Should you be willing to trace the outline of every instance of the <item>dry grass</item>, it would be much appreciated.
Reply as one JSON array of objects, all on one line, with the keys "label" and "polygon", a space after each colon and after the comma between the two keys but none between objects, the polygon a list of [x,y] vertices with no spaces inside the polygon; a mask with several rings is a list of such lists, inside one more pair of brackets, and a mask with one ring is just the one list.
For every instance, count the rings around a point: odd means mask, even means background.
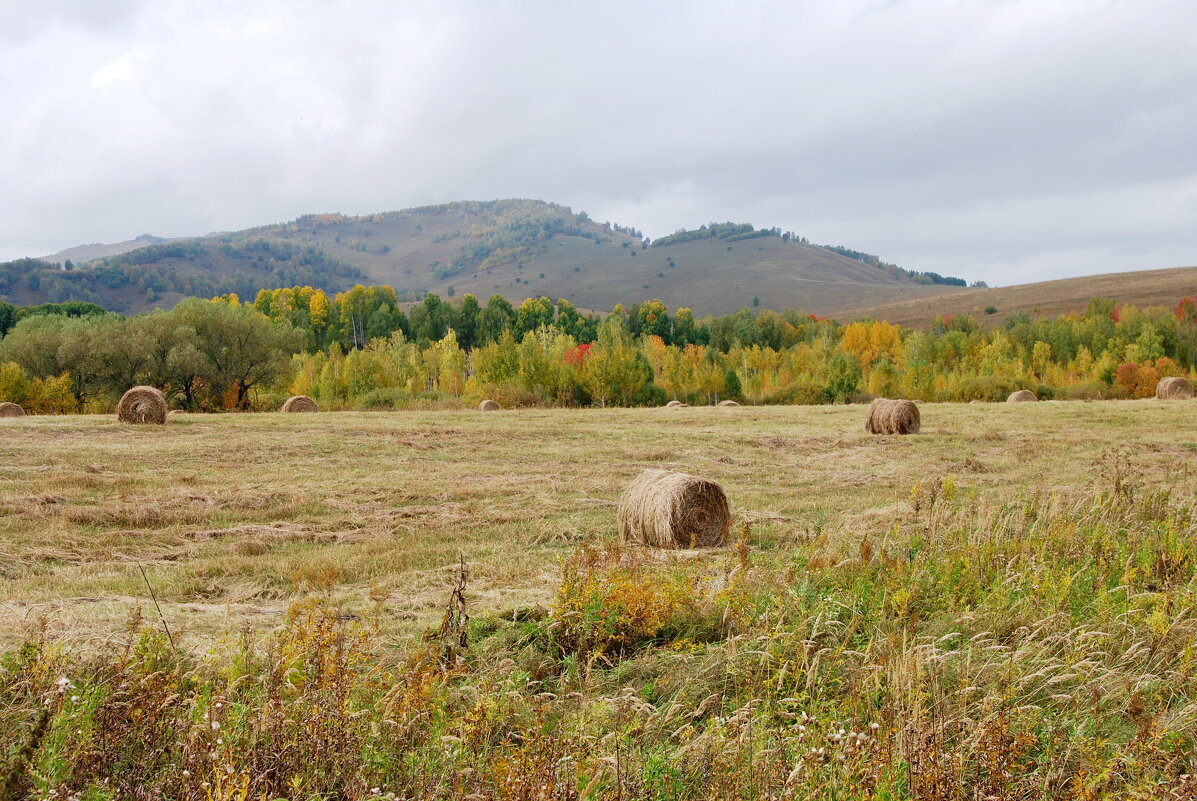
[{"label": "dry grass", "polygon": [[160,430],[123,426],[106,416],[36,416],[6,421],[0,447],[0,635],[10,644],[43,620],[51,635],[97,642],[120,630],[132,607],[150,602],[136,564],[143,563],[168,618],[183,640],[198,645],[242,628],[273,624],[269,614],[316,590],[351,609],[369,607],[371,594],[385,598],[384,631],[404,636],[436,621],[459,551],[471,561],[471,600],[481,609],[545,603],[557,585],[560,558],[579,544],[616,539],[616,501],[627,484],[647,467],[689,472],[721,483],[741,516],[755,520],[751,544],[766,551],[784,550],[813,536],[856,539],[866,532],[882,538],[914,481],[950,475],[998,501],[1034,486],[1048,493],[1086,485],[1103,450],[1125,442],[1147,474],[1160,481],[1190,481],[1197,456],[1197,435],[1177,442],[1177,433],[1189,431],[1187,406],[1153,401],[1035,404],[1013,409],[1000,405],[923,405],[930,423],[916,437],[874,438],[858,429],[862,407],[741,407],[734,416],[713,408],[692,408],[684,418],[662,417],[653,410],[527,410],[500,416],[437,412],[183,416]]},{"label": "dry grass", "polygon": [[717,483],[683,473],[652,469],[645,471],[630,484],[620,498],[617,517],[621,541],[671,549],[721,546],[726,544],[731,521],[731,515],[727,496]]},{"label": "dry grass", "polygon": [[[884,320],[907,327],[928,328],[936,316],[970,314],[984,326],[1002,325],[1010,315],[1020,311],[1050,319],[1073,312],[1084,312],[1089,301],[1096,297],[1114,297],[1120,304],[1132,304],[1141,308],[1158,305],[1173,307],[1179,298],[1190,295],[1197,276],[1197,267],[1189,266],[1157,270],[1113,273],[1002,287],[963,290],[920,299],[883,300],[866,308],[857,303],[851,311],[839,311],[839,319],[873,319]],[[985,312],[990,307],[997,309],[992,313]]]}]

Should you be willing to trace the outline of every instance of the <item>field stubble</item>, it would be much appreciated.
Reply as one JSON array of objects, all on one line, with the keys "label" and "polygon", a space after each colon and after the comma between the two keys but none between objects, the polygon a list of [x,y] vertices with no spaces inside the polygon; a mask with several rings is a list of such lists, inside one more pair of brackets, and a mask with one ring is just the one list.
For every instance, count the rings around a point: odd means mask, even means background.
[{"label": "field stubble", "polygon": [[[181,799],[320,798],[628,799],[651,798],[1174,799],[1197,795],[1197,708],[1195,478],[1197,439],[1189,403],[1131,402],[922,406],[922,433],[901,438],[865,435],[863,407],[546,411],[362,414],[190,416],[153,430],[118,426],[106,418],[31,418],[4,424],[0,450],[0,632],[0,754],[11,754],[5,786],[107,799],[116,791]],[[646,467],[676,469],[720,481],[731,499],[738,539],[729,550],[665,553],[615,544],[615,498]],[[172,630],[165,639],[142,569]]]},{"label": "field stubble", "polygon": [[390,633],[409,634],[435,622],[461,552],[472,565],[471,599],[480,609],[545,603],[558,585],[560,558],[580,543],[611,540],[616,534],[614,504],[626,484],[646,467],[675,469],[714,479],[726,488],[738,519],[752,521],[753,546],[779,550],[824,530],[831,538],[885,533],[913,482],[946,474],[992,501],[1031,486],[1046,491],[1080,487],[1091,481],[1105,450],[1123,445],[1136,455],[1137,469],[1165,482],[1189,473],[1197,460],[1197,432],[1188,421],[1189,405],[1141,402],[1047,403],[1032,408],[991,405],[923,405],[925,428],[917,437],[873,437],[862,431],[863,406],[696,409],[668,417],[657,410],[525,410],[486,415],[474,412],[352,413],[188,416],[151,429],[122,426],[106,416],[36,417],[4,421],[0,449],[0,633],[10,644],[36,623],[65,640],[102,639],[122,627],[131,606],[149,601],[137,564],[143,564],[170,623],[195,643],[283,611],[296,599],[318,590],[349,609],[385,597]]}]

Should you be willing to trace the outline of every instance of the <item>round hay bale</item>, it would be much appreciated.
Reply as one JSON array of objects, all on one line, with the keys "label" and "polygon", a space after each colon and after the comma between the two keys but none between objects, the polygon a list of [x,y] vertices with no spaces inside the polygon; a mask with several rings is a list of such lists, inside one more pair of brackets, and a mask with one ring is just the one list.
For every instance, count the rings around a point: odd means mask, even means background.
[{"label": "round hay bale", "polygon": [[879,433],[877,413],[879,407],[885,399],[881,398],[875,398],[870,404],[866,412],[865,431],[871,434]]},{"label": "round hay bale", "polygon": [[1036,394],[1029,390],[1023,389],[1010,394],[1007,399],[1007,403],[1037,402],[1038,398]]},{"label": "round hay bale", "polygon": [[168,412],[168,417],[183,416],[188,414],[188,412],[184,410],[179,409],[175,409]]},{"label": "round hay bale", "polygon": [[9,402],[0,403],[0,417],[20,417],[25,416],[25,412],[21,406],[15,403]]},{"label": "round hay bale", "polygon": [[147,386],[135,386],[124,393],[117,405],[116,411],[119,422],[134,424],[165,424],[167,415],[167,405],[163,393],[155,387]]},{"label": "round hay bale", "polygon": [[686,474],[656,469],[645,471],[630,484],[621,497],[618,508],[618,523],[621,541],[671,549],[721,546],[726,544],[731,523],[730,509],[727,497],[718,483]]},{"label": "round hay bale", "polygon": [[668,402],[663,408],[688,408],[688,404],[687,404],[675,399]]},{"label": "round hay bale", "polygon": [[501,408],[498,403],[489,399],[481,401],[478,407],[480,411],[499,411]]},{"label": "round hay bale", "polygon": [[310,397],[303,395],[289,397],[281,407],[281,411],[287,413],[313,413],[318,411],[318,407],[315,401]]},{"label": "round hay bale", "polygon": [[716,404],[720,407],[736,407],[741,405],[739,403],[732,400],[724,400]]},{"label": "round hay bale", "polygon": [[1157,383],[1156,398],[1164,400],[1177,400],[1190,399],[1194,397],[1194,388],[1188,380],[1182,377],[1165,377]]},{"label": "round hay bale", "polygon": [[916,404],[912,401],[877,398],[870,404],[866,417],[865,428],[869,434],[901,435],[918,433],[921,425],[921,416]]}]

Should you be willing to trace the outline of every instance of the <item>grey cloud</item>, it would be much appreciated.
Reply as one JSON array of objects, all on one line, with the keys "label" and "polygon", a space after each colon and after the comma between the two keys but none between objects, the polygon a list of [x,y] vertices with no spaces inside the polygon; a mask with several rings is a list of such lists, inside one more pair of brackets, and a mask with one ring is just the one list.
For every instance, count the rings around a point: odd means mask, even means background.
[{"label": "grey cloud", "polygon": [[143,4],[145,0],[7,0],[0,8],[0,41],[13,42],[24,42],[51,36],[54,28],[77,28],[99,32],[111,31],[125,25]]},{"label": "grey cloud", "polygon": [[0,55],[0,84],[12,124],[0,133],[0,179],[9,190],[0,202],[0,258],[50,252],[84,241],[114,241],[145,232],[182,235],[254,225],[324,209],[358,213],[454,199],[524,196],[552,200],[659,235],[719,218],[792,228],[816,241],[847,244],[913,267],[1008,283],[1068,273],[1197,263],[1194,188],[1197,176],[1197,7],[1187,2],[840,2],[731,4],[387,3],[189,3],[165,0],[151,4],[108,2],[106,16],[70,4],[25,6],[22,32]]}]

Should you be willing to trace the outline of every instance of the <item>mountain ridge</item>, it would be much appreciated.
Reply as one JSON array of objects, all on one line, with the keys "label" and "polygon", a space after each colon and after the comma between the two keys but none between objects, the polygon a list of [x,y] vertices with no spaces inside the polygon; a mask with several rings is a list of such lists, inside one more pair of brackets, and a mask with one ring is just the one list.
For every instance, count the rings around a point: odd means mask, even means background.
[{"label": "mountain ridge", "polygon": [[464,201],[356,216],[333,213],[304,215],[291,221],[196,237],[164,239],[147,235],[122,243],[76,246],[43,259],[64,264],[71,258],[73,270],[44,271],[35,279],[17,270],[0,276],[0,293],[24,305],[51,300],[89,300],[126,313],[172,305],[184,296],[235,291],[242,295],[290,283],[308,283],[335,292],[358,283],[388,284],[413,301],[432,291],[444,297],[470,292],[483,298],[499,293],[516,303],[529,296],[565,297],[579,307],[601,309],[657,297],[671,307],[690,307],[698,315],[727,313],[743,307],[792,308],[824,314],[899,297],[924,297],[962,288],[931,283],[931,278],[874,259],[872,263],[811,244],[795,234],[743,224],[714,223],[664,237],[651,244],[634,228],[595,220],[566,206],[534,200],[512,199],[495,201]]},{"label": "mountain ridge", "polygon": [[258,289],[307,283],[335,292],[359,283],[392,285],[403,299],[415,301],[431,290],[445,297],[471,292],[484,299],[497,292],[516,304],[528,297],[567,298],[579,308],[603,311],[656,297],[672,309],[689,307],[699,316],[728,313],[744,307],[799,310],[842,319],[875,318],[915,327],[929,327],[937,315],[970,314],[984,325],[1000,324],[1013,313],[1052,315],[1082,310],[1094,296],[1140,305],[1173,304],[1181,297],[1197,294],[1197,267],[1114,273],[995,288],[970,288],[929,283],[873,256],[841,246],[816,247],[795,234],[743,224],[710,224],[656,239],[649,246],[636,228],[598,222],[558,204],[518,200],[465,201],[357,216],[334,213],[304,215],[291,221],[189,238],[163,238],[145,234],[123,243],[80,245],[45,258],[49,261],[78,261],[70,271],[31,259],[0,264],[0,295],[23,306],[54,300],[90,300],[125,313],[170,306],[188,295],[207,296],[234,291],[248,300]]}]

